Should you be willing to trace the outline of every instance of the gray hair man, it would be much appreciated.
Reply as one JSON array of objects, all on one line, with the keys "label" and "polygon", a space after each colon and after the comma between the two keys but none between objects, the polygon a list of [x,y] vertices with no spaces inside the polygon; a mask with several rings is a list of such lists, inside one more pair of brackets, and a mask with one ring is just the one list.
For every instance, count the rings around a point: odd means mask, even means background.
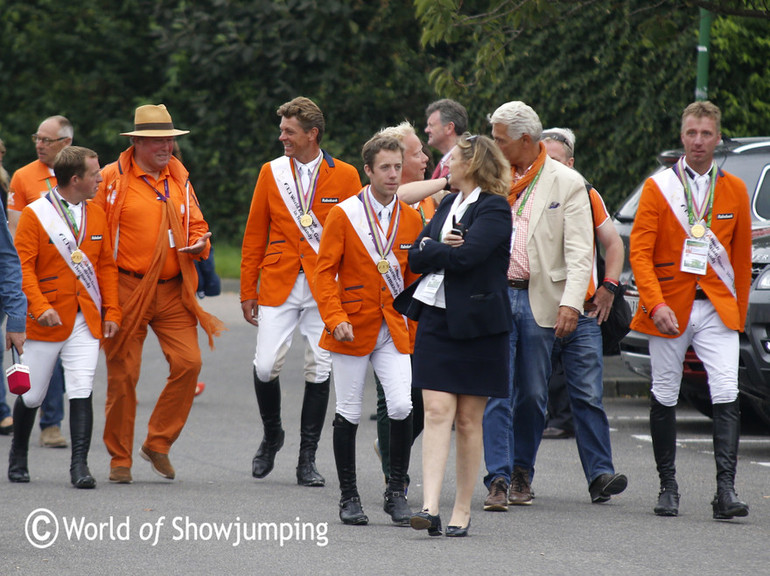
[{"label": "gray hair man", "polygon": [[551,370],[551,353],[555,339],[568,337],[576,329],[583,307],[591,273],[593,239],[589,201],[582,177],[576,172],[549,158],[541,141],[542,125],[536,112],[524,102],[513,101],[502,105],[489,117],[493,138],[512,166],[513,177],[509,199],[512,209],[513,227],[509,273],[509,295],[514,318],[514,329],[511,333],[511,359],[513,368],[508,398],[490,398],[484,417],[484,444],[487,473],[485,483],[490,491],[483,509],[505,511],[510,503],[523,505],[532,504],[531,482],[536,457],[545,424],[547,385]]}]

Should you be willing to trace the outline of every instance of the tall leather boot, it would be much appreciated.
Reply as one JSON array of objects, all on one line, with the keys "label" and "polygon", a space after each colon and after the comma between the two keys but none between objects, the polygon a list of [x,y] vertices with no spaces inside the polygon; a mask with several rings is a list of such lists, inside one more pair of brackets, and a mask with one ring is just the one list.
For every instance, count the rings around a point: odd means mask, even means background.
[{"label": "tall leather boot", "polygon": [[661,516],[678,516],[680,496],[676,479],[675,457],[676,453],[676,406],[668,407],[658,403],[653,394],[651,398],[650,419],[650,428],[655,459],[660,480],[660,491],[657,504],[654,509],[655,514]]},{"label": "tall leather boot", "polygon": [[335,414],[335,418],[333,422],[333,443],[335,459],[341,493],[341,499],[339,505],[339,517],[344,524],[355,525],[368,525],[368,517],[364,514],[357,488],[356,469],[356,437],[358,425],[351,423],[339,414]]},{"label": "tall leather boot", "polygon": [[390,419],[390,472],[389,483],[384,495],[384,511],[390,515],[394,524],[405,526],[409,526],[412,513],[408,505],[405,490],[407,475],[410,459],[412,441],[413,413],[412,412],[403,420]]},{"label": "tall leather boot", "polygon": [[252,461],[252,475],[256,478],[264,478],[273,470],[276,454],[284,444],[285,434],[282,428],[281,415],[281,392],[278,378],[265,382],[260,381],[254,369],[253,380],[260,413],[263,423],[264,437]]},{"label": "tall leather boot", "polygon": [[717,475],[717,491],[712,502],[713,514],[713,519],[728,519],[749,516],[749,506],[738,499],[734,489],[734,483],[737,465],[740,419],[739,400],[730,403],[722,404],[713,404],[713,441]]},{"label": "tall leather boot", "polygon": [[89,471],[87,460],[92,435],[93,421],[92,396],[86,398],[69,400],[70,412],[70,426],[72,453],[70,470],[71,482],[77,489],[91,489],[96,487],[96,481]]},{"label": "tall leather boot", "polygon": [[27,460],[29,440],[34,423],[37,411],[37,407],[33,408],[29,408],[25,405],[21,396],[18,396],[13,407],[13,435],[9,457],[8,477],[11,482],[18,483],[28,483],[30,479]]},{"label": "tall leather boot", "polygon": [[301,436],[299,458],[296,472],[297,476],[297,483],[302,486],[321,487],[325,486],[325,479],[318,471],[315,464],[315,458],[318,444],[322,431],[328,405],[330,378],[320,383],[305,382],[305,387],[301,418]]}]

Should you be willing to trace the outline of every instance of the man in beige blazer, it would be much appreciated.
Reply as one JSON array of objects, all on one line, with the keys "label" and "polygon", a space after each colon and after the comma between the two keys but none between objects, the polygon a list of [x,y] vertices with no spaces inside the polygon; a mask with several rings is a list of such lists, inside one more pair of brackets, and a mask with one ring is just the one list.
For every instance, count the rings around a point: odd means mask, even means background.
[{"label": "man in beige blazer", "polygon": [[535,111],[523,102],[515,101],[502,105],[489,117],[493,137],[511,165],[513,178],[509,200],[512,210],[513,230],[509,271],[509,293],[514,320],[511,342],[512,379],[508,398],[490,398],[484,416],[484,444],[487,473],[485,483],[490,491],[483,508],[492,511],[506,511],[509,504],[527,505],[532,503],[531,481],[537,452],[545,424],[547,385],[551,369],[551,353],[555,338],[568,336],[576,329],[591,275],[593,242],[593,230],[589,200],[582,177],[576,172],[549,158],[541,141],[542,125]]}]

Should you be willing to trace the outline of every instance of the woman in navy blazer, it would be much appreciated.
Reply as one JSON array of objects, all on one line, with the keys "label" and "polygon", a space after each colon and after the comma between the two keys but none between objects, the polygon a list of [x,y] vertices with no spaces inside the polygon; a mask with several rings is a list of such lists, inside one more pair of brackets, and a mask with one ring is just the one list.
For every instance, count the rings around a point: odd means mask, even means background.
[{"label": "woman in navy blazer", "polygon": [[439,499],[450,446],[452,423],[456,425],[457,492],[451,518],[446,530],[446,536],[466,536],[470,522],[470,505],[482,453],[482,422],[487,396],[507,396],[509,376],[509,333],[512,327],[511,310],[507,286],[512,220],[507,197],[510,187],[510,165],[489,137],[463,135],[450,155],[451,182],[460,192],[446,197],[408,253],[411,270],[424,274],[412,292],[408,315],[419,320],[413,359],[413,387],[422,388],[425,407],[425,425],[423,443],[423,471],[424,503],[422,511],[412,517],[411,524],[414,529],[427,529],[430,535],[440,535]]}]

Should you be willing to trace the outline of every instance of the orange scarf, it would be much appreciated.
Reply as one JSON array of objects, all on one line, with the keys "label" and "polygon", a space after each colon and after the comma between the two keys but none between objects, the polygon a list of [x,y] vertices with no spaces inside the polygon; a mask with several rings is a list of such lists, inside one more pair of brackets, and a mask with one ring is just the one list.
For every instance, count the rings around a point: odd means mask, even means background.
[{"label": "orange scarf", "polygon": [[[511,191],[508,196],[509,205],[513,206],[522,192],[524,192],[535,177],[544,163],[547,155],[545,145],[541,142],[539,142],[540,151],[536,159],[525,175],[518,180],[512,183],[511,187]],[[515,178],[515,169],[511,167],[512,176]]]},{"label": "orange scarf", "polygon": [[[106,358],[112,359],[121,349],[126,339],[134,334],[152,301],[155,295],[159,277],[169,246],[165,234],[159,234],[148,271],[132,294],[128,301],[122,305],[123,317],[120,329],[115,337],[104,341]],[[220,319],[202,309],[195,295],[198,279],[193,260],[184,254],[178,259],[182,275],[182,302],[185,308],[196,316],[201,326],[208,335],[209,346],[214,349],[213,336],[219,336],[226,327]],[[118,164],[124,167],[122,171],[123,177],[118,180],[115,200],[107,214],[110,227],[113,232],[113,241],[118,229],[118,219],[127,190],[131,163],[133,158],[133,146],[121,155]],[[162,204],[167,208],[162,215],[160,230],[171,229],[175,238],[188,238],[172,199]],[[177,158],[172,158],[168,166],[172,177],[184,190],[187,172]],[[185,213],[189,219],[189,210],[185,210]]]}]

